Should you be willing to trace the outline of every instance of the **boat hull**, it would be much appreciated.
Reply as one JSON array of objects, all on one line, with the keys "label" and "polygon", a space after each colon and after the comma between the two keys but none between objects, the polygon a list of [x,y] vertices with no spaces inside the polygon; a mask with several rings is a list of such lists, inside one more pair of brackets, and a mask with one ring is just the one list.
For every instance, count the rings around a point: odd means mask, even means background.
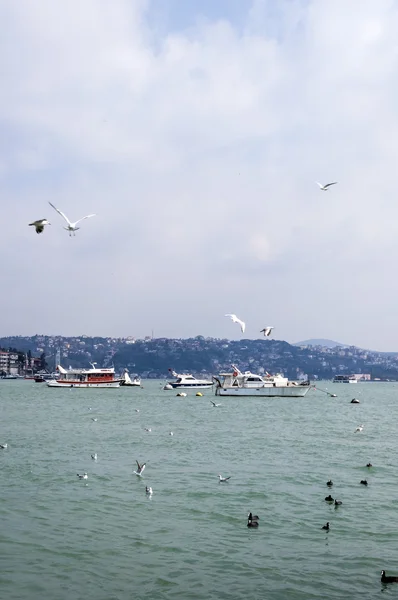
[{"label": "boat hull", "polygon": [[193,384],[182,383],[180,384],[172,382],[168,382],[168,383],[171,387],[171,389],[207,389],[212,387],[213,386],[213,382],[205,383],[191,383]]},{"label": "boat hull", "polygon": [[233,397],[244,396],[251,397],[255,396],[260,397],[304,397],[310,389],[310,386],[292,386],[252,388],[236,387],[221,388],[223,387],[217,387],[215,392],[216,396],[229,396]]},{"label": "boat hull", "polygon": [[120,384],[121,380],[115,380],[108,382],[88,382],[56,381],[47,381],[46,385],[51,388],[85,388],[83,389],[92,388],[109,388],[120,389]]}]

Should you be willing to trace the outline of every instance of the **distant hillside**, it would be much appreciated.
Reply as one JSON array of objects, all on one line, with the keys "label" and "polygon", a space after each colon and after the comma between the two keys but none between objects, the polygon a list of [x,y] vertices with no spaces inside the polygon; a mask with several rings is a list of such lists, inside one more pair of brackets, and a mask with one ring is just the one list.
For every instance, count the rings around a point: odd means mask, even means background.
[{"label": "distant hillside", "polygon": [[303,341],[292,344],[295,346],[320,346],[328,348],[341,347],[346,347],[347,345],[332,340],[326,339],[310,339]]}]

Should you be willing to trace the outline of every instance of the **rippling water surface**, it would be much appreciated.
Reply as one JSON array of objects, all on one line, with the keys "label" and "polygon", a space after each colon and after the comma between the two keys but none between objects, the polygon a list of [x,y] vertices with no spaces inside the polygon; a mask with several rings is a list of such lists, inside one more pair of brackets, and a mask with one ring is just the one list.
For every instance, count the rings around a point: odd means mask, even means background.
[{"label": "rippling water surface", "polygon": [[[9,600],[75,599],[98,600],[154,598],[161,599],[239,599],[260,598],[290,600],[374,598],[384,591],[384,598],[398,596],[398,585],[381,586],[380,569],[398,575],[397,482],[397,452],[398,384],[378,383],[351,385],[323,383],[339,395],[335,399],[312,389],[304,399],[221,398],[222,407],[211,407],[212,392],[204,389],[202,398],[189,391],[186,398],[175,397],[176,391],[163,392],[160,381],[144,381],[144,389],[97,390],[53,389],[28,381],[0,381],[0,443],[8,442],[7,450],[0,450],[0,596]],[[249,510],[261,517],[259,529],[247,529],[246,518]],[[136,459],[147,464],[142,479],[133,474]],[[323,500],[329,492],[344,503],[336,509]],[[217,474],[232,477],[228,483],[219,484]],[[79,480],[75,474],[88,471],[88,481]],[[327,520],[331,523],[328,534],[320,529]],[[364,432],[354,433],[355,427],[363,422]],[[146,484],[154,489],[149,499],[145,492]],[[325,486],[329,477],[335,482],[331,490]],[[349,404],[353,396],[360,398],[360,404]],[[369,460],[375,466],[369,470],[364,466]],[[369,486],[359,485],[367,477]],[[90,458],[97,451],[98,461]]]}]

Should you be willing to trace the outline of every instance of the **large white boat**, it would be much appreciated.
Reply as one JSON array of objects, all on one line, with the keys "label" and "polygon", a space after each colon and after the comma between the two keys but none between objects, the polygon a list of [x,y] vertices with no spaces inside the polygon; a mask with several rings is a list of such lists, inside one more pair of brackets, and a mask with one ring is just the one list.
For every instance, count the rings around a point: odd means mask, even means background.
[{"label": "large white boat", "polygon": [[168,369],[171,375],[176,378],[176,380],[167,382],[164,388],[165,390],[176,389],[187,389],[191,388],[200,389],[208,388],[212,387],[214,382],[211,380],[204,380],[196,378],[190,374],[177,374],[174,370]]},{"label": "large white boat", "polygon": [[355,375],[336,375],[333,380],[333,383],[341,383],[356,384],[358,381]]},{"label": "large white boat", "polygon": [[115,372],[114,368],[106,368],[100,369],[96,368],[96,363],[90,363],[92,368],[88,369],[72,369],[66,370],[59,365],[57,366],[57,370],[59,373],[59,378],[56,380],[50,380],[46,382],[46,386],[53,388],[120,388],[120,384],[122,380],[115,377]]},{"label": "large white boat", "polygon": [[250,396],[273,397],[277,396],[284,397],[301,397],[305,396],[311,387],[309,381],[303,382],[291,381],[279,374],[275,375],[271,375],[267,374],[264,376],[254,374],[249,371],[243,373],[233,364],[231,373],[221,373],[218,378],[214,378],[216,382],[215,394],[218,396]]}]

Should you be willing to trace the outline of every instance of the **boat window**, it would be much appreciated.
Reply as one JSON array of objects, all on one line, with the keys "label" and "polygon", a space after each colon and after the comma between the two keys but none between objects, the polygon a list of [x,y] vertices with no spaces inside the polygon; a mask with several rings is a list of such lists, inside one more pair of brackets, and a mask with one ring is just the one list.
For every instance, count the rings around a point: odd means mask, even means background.
[{"label": "boat window", "polygon": [[248,377],[247,380],[249,382],[256,382],[261,381],[261,378],[255,377]]}]

